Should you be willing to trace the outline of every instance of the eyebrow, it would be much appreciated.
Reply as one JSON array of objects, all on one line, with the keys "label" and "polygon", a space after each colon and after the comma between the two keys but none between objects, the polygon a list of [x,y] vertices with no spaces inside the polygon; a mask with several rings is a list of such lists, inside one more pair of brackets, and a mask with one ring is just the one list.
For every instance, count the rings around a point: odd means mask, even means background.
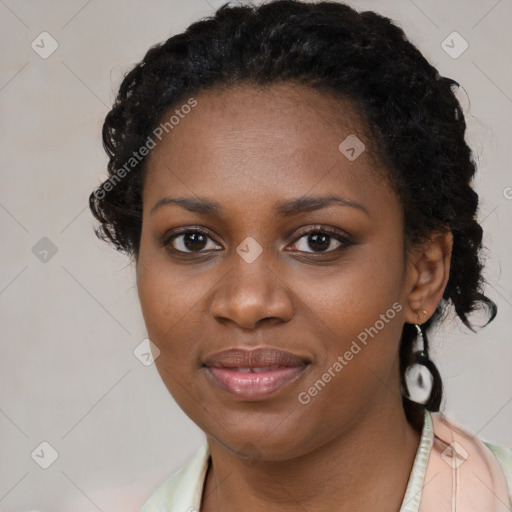
[{"label": "eyebrow", "polygon": [[[302,213],[318,210],[329,206],[335,204],[360,210],[369,215],[368,211],[363,205],[348,199],[333,195],[327,196],[305,196],[289,200],[276,203],[274,207],[275,213],[282,217],[290,217]],[[222,216],[224,211],[220,203],[204,198],[178,197],[179,198],[163,197],[151,208],[150,215],[154,214],[157,210],[166,205],[170,205],[175,204],[189,211],[203,215],[209,215],[218,217]]]}]

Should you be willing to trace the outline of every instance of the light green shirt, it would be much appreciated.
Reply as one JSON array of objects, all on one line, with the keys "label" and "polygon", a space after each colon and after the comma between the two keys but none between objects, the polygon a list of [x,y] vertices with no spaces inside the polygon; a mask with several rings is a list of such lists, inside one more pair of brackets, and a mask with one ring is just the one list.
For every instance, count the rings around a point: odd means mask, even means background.
[{"label": "light green shirt", "polygon": [[[199,512],[204,484],[210,454],[208,444],[205,442],[181,469],[169,477],[154,493],[143,506],[140,512]],[[403,501],[399,512],[418,512],[427,464],[434,439],[433,425],[430,412],[425,409],[424,422],[420,441],[406,489]],[[504,471],[509,487],[509,491],[512,497],[512,450],[484,442],[496,456]]]}]

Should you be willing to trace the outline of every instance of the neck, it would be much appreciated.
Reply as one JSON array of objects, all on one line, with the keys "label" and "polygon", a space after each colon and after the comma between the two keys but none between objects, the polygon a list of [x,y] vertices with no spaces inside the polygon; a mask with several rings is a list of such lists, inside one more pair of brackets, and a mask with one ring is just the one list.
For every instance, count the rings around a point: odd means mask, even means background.
[{"label": "neck", "polygon": [[400,400],[395,400],[392,405],[388,403],[367,413],[355,426],[330,442],[303,456],[284,461],[274,461],[260,460],[252,464],[248,464],[221,445],[212,436],[207,436],[211,454],[211,463],[204,488],[201,512],[262,511],[294,511],[301,509],[316,512],[328,510],[346,511],[361,510],[368,512],[396,512],[401,505],[420,439],[420,432],[408,423]]}]

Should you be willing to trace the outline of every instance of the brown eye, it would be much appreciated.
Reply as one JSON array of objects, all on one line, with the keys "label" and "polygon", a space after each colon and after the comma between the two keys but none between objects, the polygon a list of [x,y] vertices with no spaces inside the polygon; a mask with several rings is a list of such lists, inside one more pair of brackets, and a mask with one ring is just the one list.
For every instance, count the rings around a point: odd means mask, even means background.
[{"label": "brown eye", "polygon": [[[179,233],[176,233],[169,237],[168,236],[164,242],[164,246],[169,246],[174,250],[178,252],[190,253],[197,252],[202,252],[206,250],[221,249],[223,248],[219,246],[218,247],[206,232],[198,230],[187,230]],[[208,247],[208,242],[211,241],[214,247]]]},{"label": "brown eye", "polygon": [[[352,245],[352,242],[345,236],[333,230],[326,228],[315,228],[301,234],[301,235],[294,243],[294,245],[299,245],[297,250],[308,253],[318,253],[333,252],[338,249]],[[310,252],[307,248],[312,249]]]}]

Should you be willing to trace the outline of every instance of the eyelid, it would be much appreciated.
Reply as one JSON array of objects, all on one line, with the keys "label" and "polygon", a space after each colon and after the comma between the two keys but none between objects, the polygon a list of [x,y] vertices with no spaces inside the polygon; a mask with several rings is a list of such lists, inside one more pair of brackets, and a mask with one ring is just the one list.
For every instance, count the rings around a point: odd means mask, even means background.
[{"label": "eyelid", "polygon": [[337,248],[326,251],[317,252],[311,251],[296,251],[300,253],[323,255],[333,253],[335,253],[343,248],[346,248],[355,244],[352,238],[349,234],[342,230],[341,229],[319,224],[310,226],[298,232],[292,244],[293,245],[303,238],[304,236],[317,233],[324,233],[330,236],[340,243],[341,245]]},{"label": "eyelid", "polygon": [[328,226],[328,225],[317,224],[315,225],[311,225],[304,229],[299,231],[296,235],[295,240],[296,241],[303,237],[304,235],[318,232],[325,233],[336,236],[342,238],[348,242],[352,240],[352,237],[348,233],[341,229]]},{"label": "eyelid", "polygon": [[[213,232],[209,229],[201,226],[196,226],[192,225],[186,227],[174,229],[167,232],[161,237],[161,243],[164,247],[170,245],[171,241],[177,237],[185,234],[191,232],[198,232],[207,236],[213,240],[217,243],[220,243],[215,240],[215,236],[212,236]],[[198,252],[204,252],[203,250]],[[177,251],[180,252],[184,251]]]},{"label": "eyelid", "polygon": [[[317,233],[324,233],[330,235],[342,244],[341,247],[347,247],[354,244],[353,237],[343,230],[320,224],[310,225],[298,232],[291,244],[294,245],[302,238],[307,235]],[[210,229],[200,226],[194,226],[192,225],[167,232],[161,239],[162,246],[166,247],[171,246],[171,242],[176,238],[190,232],[198,232],[205,235],[216,243],[220,245],[212,234],[213,233]],[[176,252],[180,254],[201,254],[209,252],[204,250],[198,251],[182,251],[171,248]],[[339,247],[332,250],[315,253],[316,252],[296,251],[297,252],[309,254],[326,254],[335,252],[341,248]]]}]

